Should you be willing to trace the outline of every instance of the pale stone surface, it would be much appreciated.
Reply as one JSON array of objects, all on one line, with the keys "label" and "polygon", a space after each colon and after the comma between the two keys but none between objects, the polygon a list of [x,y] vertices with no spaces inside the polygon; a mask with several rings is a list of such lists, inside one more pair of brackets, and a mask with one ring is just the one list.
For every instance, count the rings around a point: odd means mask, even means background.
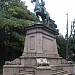
[{"label": "pale stone surface", "polygon": [[52,75],[51,68],[52,67],[37,67],[35,73],[35,75]]},{"label": "pale stone surface", "polygon": [[27,31],[26,40],[24,41],[26,41],[24,50],[24,54],[25,52],[27,53],[31,52],[29,53],[39,53],[52,54],[58,54],[56,41],[55,37],[56,36],[47,31],[43,30],[41,29],[43,28],[35,28]]},{"label": "pale stone surface", "polygon": [[[14,60],[15,61],[8,61],[7,60],[6,65],[3,66],[3,75],[55,75],[53,74],[58,75],[62,75],[66,74],[68,75],[68,74],[64,72],[66,71],[72,73],[74,73],[74,69],[73,65],[72,65],[65,60],[60,57],[59,56],[57,48],[56,39],[55,31],[54,31],[51,29],[45,26],[37,24],[36,25],[34,24],[33,26],[29,26],[27,29],[26,38],[25,37],[24,51],[21,57],[20,56],[20,60],[19,58]],[[46,66],[41,65],[40,64],[38,68],[38,63],[41,63],[39,62],[37,61],[42,61],[38,59],[43,59],[43,62],[42,63],[46,64],[50,64],[48,65],[44,65]]]},{"label": "pale stone surface", "polygon": [[20,65],[21,63],[20,59],[18,58],[14,59],[16,60],[11,61],[7,61],[6,60],[5,65]]},{"label": "pale stone surface", "polygon": [[19,71],[22,70],[23,70],[24,65],[4,65],[3,68],[3,75],[18,75]]}]

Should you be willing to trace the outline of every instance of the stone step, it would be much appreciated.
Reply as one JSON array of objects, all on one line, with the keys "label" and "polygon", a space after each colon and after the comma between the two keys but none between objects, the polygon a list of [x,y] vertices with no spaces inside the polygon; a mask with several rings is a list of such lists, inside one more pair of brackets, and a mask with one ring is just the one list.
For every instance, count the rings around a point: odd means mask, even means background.
[{"label": "stone step", "polygon": [[51,67],[52,73],[52,75],[72,75],[66,71],[64,71],[62,67],[58,66],[53,66]]},{"label": "stone step", "polygon": [[73,75],[70,73],[66,73],[68,74],[63,74],[66,75]]},{"label": "stone step", "polygon": [[24,73],[20,73],[17,75],[24,75]]},{"label": "stone step", "polygon": [[70,75],[72,74],[65,72],[67,71],[57,71],[55,72],[53,71],[52,75]]},{"label": "stone step", "polygon": [[60,73],[62,72],[58,72],[56,73],[52,73],[52,75],[72,75],[70,73],[64,74]]},{"label": "stone step", "polygon": [[72,75],[69,73],[65,74],[63,75]]},{"label": "stone step", "polygon": [[19,74],[17,75],[24,75],[26,73],[22,70],[19,70]]},{"label": "stone step", "polygon": [[52,73],[52,75],[58,75],[56,73]]}]

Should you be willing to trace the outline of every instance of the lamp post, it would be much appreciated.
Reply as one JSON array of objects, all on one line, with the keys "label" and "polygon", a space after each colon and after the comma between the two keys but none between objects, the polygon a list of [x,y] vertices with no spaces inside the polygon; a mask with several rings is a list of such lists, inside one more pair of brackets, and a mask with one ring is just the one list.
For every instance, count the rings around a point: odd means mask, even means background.
[{"label": "lamp post", "polygon": [[66,14],[67,16],[67,20],[66,31],[67,31],[66,34],[66,59],[68,59],[68,42],[69,44],[68,37],[68,13]]}]

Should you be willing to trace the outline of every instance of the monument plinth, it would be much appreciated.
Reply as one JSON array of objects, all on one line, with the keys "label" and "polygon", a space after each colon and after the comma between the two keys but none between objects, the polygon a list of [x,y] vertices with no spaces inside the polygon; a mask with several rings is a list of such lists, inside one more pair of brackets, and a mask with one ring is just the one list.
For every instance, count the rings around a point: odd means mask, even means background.
[{"label": "monument plinth", "polygon": [[[36,65],[36,58],[47,58],[49,62],[50,61],[52,60],[53,61],[49,64],[54,65],[54,62],[56,62],[55,65],[57,65],[59,60],[60,59],[61,59],[59,56],[57,48],[56,39],[56,35],[58,32],[57,31],[50,28],[40,23],[41,24],[34,24],[27,27],[26,28],[27,31],[25,41],[24,51],[23,54],[21,58],[23,63],[21,64],[25,65],[24,61],[25,63],[26,61],[29,66],[28,62],[29,63],[30,63],[31,66],[31,61],[33,65]],[[25,61],[23,60],[26,59]],[[33,62],[32,60],[33,58]]]},{"label": "monument plinth", "polygon": [[53,54],[58,55],[57,47],[56,42],[56,38],[55,40],[56,36],[56,33],[58,33],[54,30],[50,28],[49,28],[46,26],[42,24],[33,24],[33,25],[26,27],[27,32],[26,35],[25,43],[24,52],[24,53],[28,54],[27,53],[42,54]]},{"label": "monument plinth", "polygon": [[[51,19],[50,18],[49,13],[47,12],[45,7],[44,6],[45,4],[43,0],[41,0],[41,3],[39,3],[39,0],[31,0],[32,3],[35,2],[35,6],[34,13],[35,11],[36,22],[26,27],[26,34],[24,47],[24,51],[21,57],[20,55],[20,58],[16,59],[15,60],[10,62],[11,61],[7,61],[5,65],[3,67],[3,75],[11,75],[9,74],[14,75],[71,75],[69,74],[72,73],[73,73],[73,65],[69,64],[66,60],[64,60],[60,57],[59,56],[57,48],[56,40],[56,36],[58,33],[57,28],[56,30],[57,26],[53,20]],[[42,23],[40,20],[39,15],[42,19]],[[69,72],[70,72],[71,73],[67,73]]]},{"label": "monument plinth", "polygon": [[[66,64],[68,65],[66,66],[62,65],[62,58],[60,57],[59,56],[57,48],[56,39],[56,35],[58,34],[57,31],[50,28],[40,23],[36,24],[38,23],[30,25],[27,27],[26,28],[27,31],[26,34],[24,49],[24,53],[23,51],[22,57],[21,55],[20,58],[16,59],[15,60],[10,62],[6,62],[6,63],[3,67],[3,75],[11,75],[9,74],[14,75],[52,75],[60,73],[58,74],[62,75],[60,74],[64,75],[65,74],[70,75],[67,72],[67,71],[70,72],[70,70],[73,70],[73,65]],[[66,68],[68,69],[65,69]]]}]

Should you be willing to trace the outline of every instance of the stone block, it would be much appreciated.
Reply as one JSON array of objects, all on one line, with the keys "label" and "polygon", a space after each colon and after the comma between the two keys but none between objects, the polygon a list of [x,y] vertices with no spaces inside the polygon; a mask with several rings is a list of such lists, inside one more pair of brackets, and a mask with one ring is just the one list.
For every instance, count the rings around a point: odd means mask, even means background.
[{"label": "stone block", "polygon": [[37,67],[35,73],[35,75],[52,75],[51,68],[52,67],[49,67],[45,66],[47,67],[40,66],[42,67]]}]

